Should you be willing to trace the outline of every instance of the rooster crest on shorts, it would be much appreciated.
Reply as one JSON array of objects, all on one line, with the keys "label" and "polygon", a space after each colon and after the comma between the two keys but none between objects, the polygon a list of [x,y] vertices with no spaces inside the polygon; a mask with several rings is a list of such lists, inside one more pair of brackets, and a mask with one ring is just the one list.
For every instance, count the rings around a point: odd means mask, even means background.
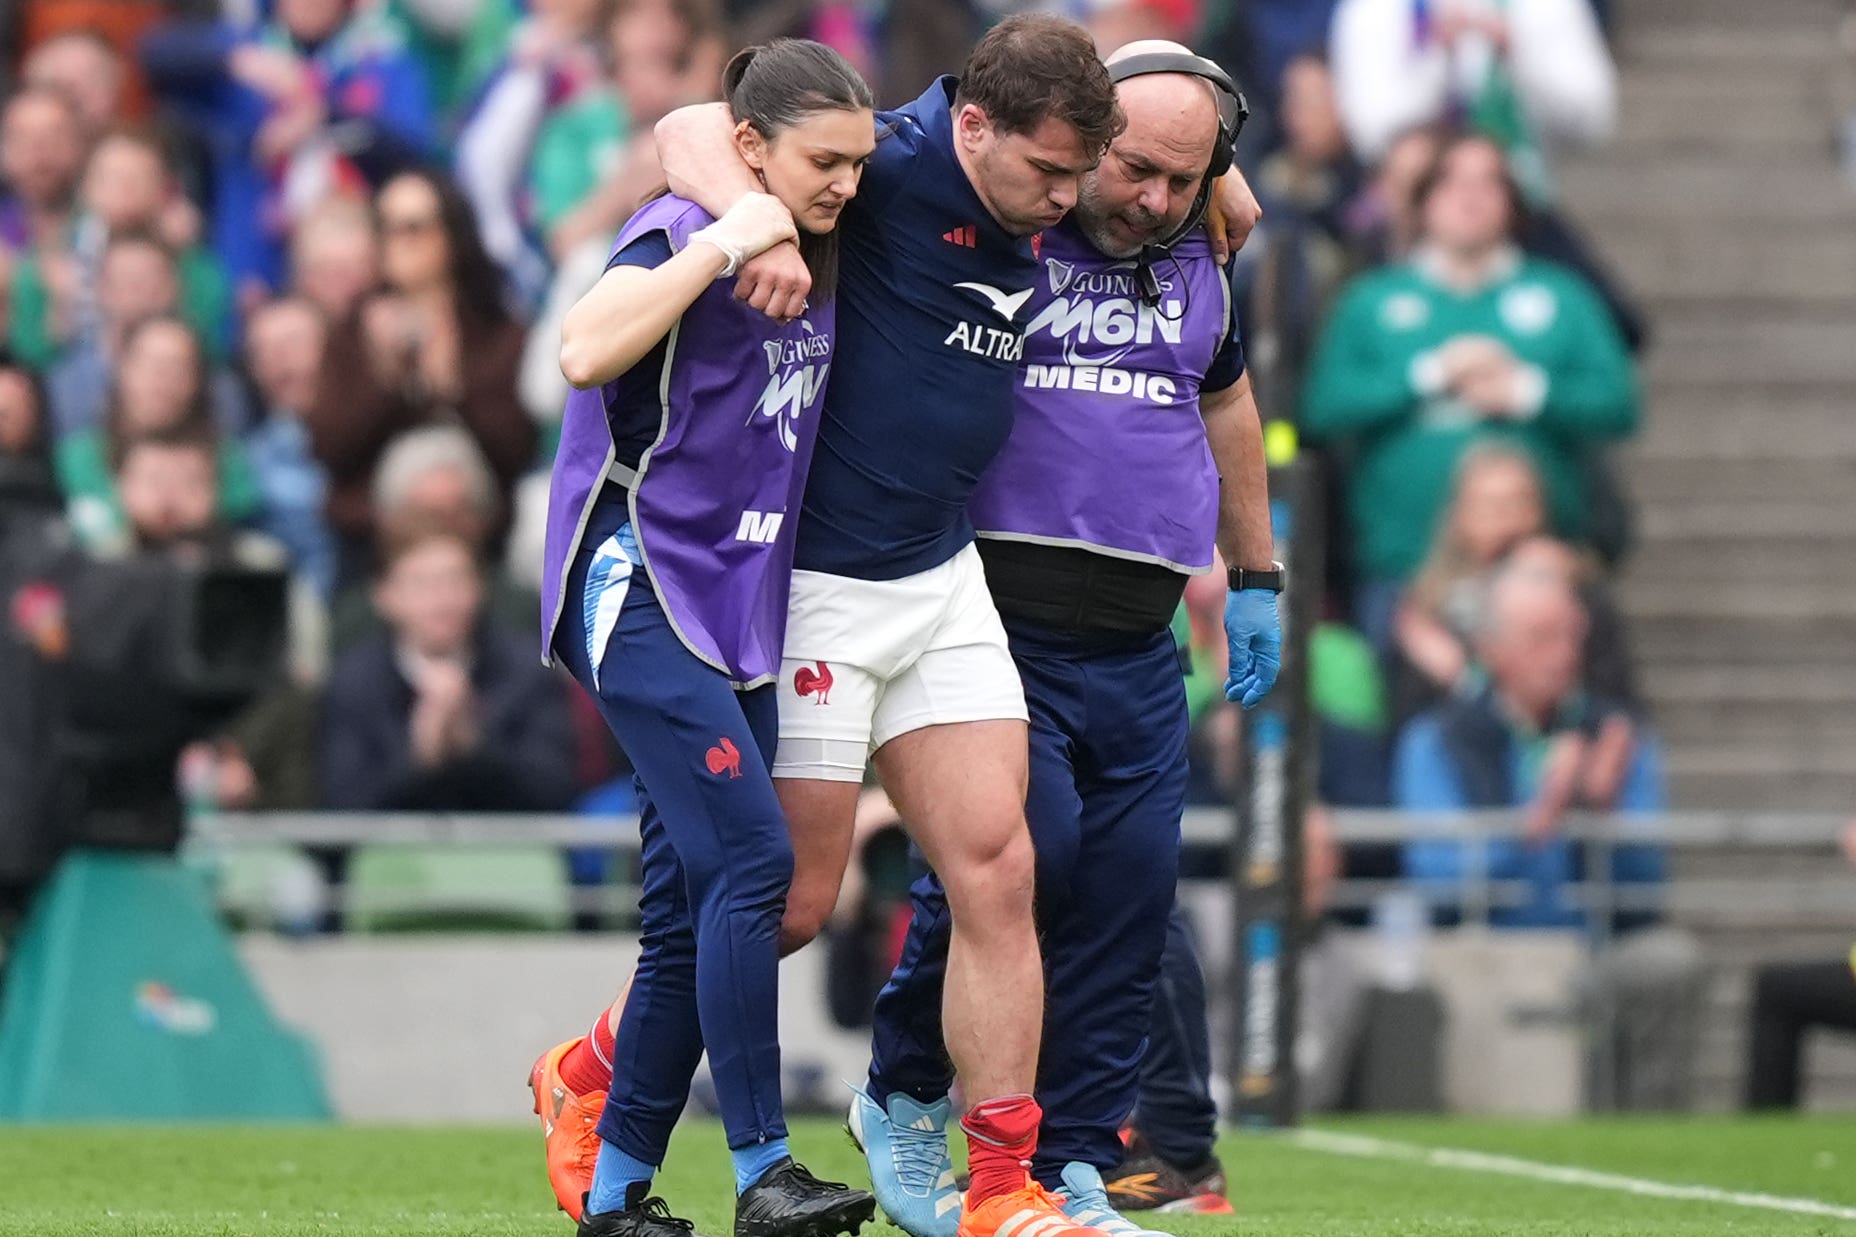
[{"label": "rooster crest on shorts", "polygon": [[817,668],[802,666],[794,673],[794,689],[799,696],[815,696],[814,705],[829,705],[829,696],[833,683],[832,673],[827,663],[820,660],[814,663]]}]

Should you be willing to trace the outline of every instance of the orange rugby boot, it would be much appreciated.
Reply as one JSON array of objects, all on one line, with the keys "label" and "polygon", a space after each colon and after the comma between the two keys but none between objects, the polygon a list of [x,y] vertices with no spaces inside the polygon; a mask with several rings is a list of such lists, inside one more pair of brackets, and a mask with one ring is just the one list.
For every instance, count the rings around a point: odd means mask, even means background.
[{"label": "orange rugby boot", "polygon": [[1052,1193],[1028,1177],[1025,1188],[991,1198],[975,1207],[968,1203],[963,1209],[958,1228],[958,1237],[1106,1237],[1102,1230],[1078,1223],[1065,1215],[1063,1197]]},{"label": "orange rugby boot", "polygon": [[575,1094],[565,1084],[558,1071],[562,1057],[586,1038],[580,1035],[547,1051],[534,1063],[529,1078],[534,1110],[540,1119],[545,1138],[548,1178],[559,1205],[576,1223],[581,1217],[584,1197],[590,1189],[600,1145],[596,1127],[606,1100],[606,1093]]}]

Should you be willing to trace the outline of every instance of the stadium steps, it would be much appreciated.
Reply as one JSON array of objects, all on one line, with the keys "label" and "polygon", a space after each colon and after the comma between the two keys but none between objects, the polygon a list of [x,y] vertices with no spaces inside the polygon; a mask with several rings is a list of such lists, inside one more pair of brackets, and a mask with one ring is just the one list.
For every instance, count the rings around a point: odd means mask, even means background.
[{"label": "stadium steps", "polygon": [[1742,84],[1756,88],[1768,73],[1797,72],[1800,65],[1824,61],[1833,54],[1838,0],[1645,0],[1618,0],[1625,69],[1712,70],[1720,88],[1717,107],[1726,112]]},{"label": "stadium steps", "polygon": [[[1722,722],[1706,732],[1689,710],[1666,709],[1657,718],[1670,746],[1669,765],[1677,777],[1687,774],[1701,784],[1725,785],[1735,777],[1785,779],[1791,798],[1802,799],[1816,794],[1828,801],[1810,806],[1806,810],[1835,811],[1840,803],[1828,790],[1840,779],[1856,776],[1856,758],[1846,747],[1856,735],[1856,726],[1830,724],[1831,710],[1821,708],[1800,718],[1797,710],[1776,706],[1728,706],[1721,707]],[[1757,742],[1762,735],[1771,739],[1770,743]],[[1774,723],[1783,716],[1785,725]]]},{"label": "stadium steps", "polygon": [[[1666,748],[1677,805],[1856,812],[1856,317],[1856,192],[1843,182],[1832,156],[1837,118],[1851,96],[1836,44],[1839,0],[1619,0],[1620,132],[1612,146],[1557,167],[1565,200],[1654,318],[1647,423],[1624,463],[1639,509],[1637,548],[1620,587],[1644,681]],[[1837,958],[1850,948],[1850,927],[1780,905],[1749,915],[1750,907],[1688,908],[1679,922],[1700,937],[1711,968],[1697,1067],[1700,1107],[1732,1109],[1741,1095],[1752,967],[1769,960]],[[1779,884],[1817,878],[1839,864],[1828,840],[1821,848],[1793,851],[1718,849],[1676,853],[1676,880],[1761,873]],[[1821,1035],[1807,1047],[1808,1101],[1816,1107],[1856,1107],[1856,1047]]]},{"label": "stadium steps", "polygon": [[1618,97],[1621,114],[1641,117],[1618,134],[1608,155],[1639,153],[1667,156],[1727,156],[1759,163],[1784,163],[1822,153],[1825,135],[1822,127],[1798,122],[1822,106],[1834,94],[1810,78],[1775,72],[1727,99],[1714,81],[1682,70],[1646,69],[1621,83]]},{"label": "stadium steps", "polygon": [[1659,326],[1725,312],[1733,321],[1780,319],[1784,314],[1823,309],[1833,313],[1847,306],[1850,288],[1856,284],[1856,232],[1845,217],[1789,222],[1782,234],[1747,234],[1725,249],[1719,242],[1719,221],[1689,218],[1649,223],[1620,221],[1608,229],[1607,254],[1618,275],[1639,295],[1655,299],[1666,319]]},{"label": "stadium steps", "polygon": [[1651,706],[1667,744],[1673,799],[1679,807],[1856,810],[1856,405],[1856,195],[1835,166],[1833,135],[1849,83],[1837,40],[1840,0],[1619,0],[1620,122],[1613,144],[1558,164],[1565,203],[1652,316],[1653,343],[1643,371],[1649,399],[1644,432],[1624,453],[1623,472],[1639,504],[1636,547],[1619,586]]},{"label": "stadium steps", "polygon": [[1728,232],[1726,249],[1742,238],[1747,228],[1847,221],[1850,215],[1847,190],[1828,158],[1831,136],[1831,120],[1827,115],[1818,126],[1824,156],[1808,163],[1801,159],[1786,170],[1785,192],[1774,197],[1771,181],[1749,176],[1747,166],[1715,155],[1671,154],[1606,167],[1612,148],[1555,165],[1556,179],[1580,220],[1604,235],[1612,228],[1711,227]]},{"label": "stadium steps", "polygon": [[[1559,166],[1565,199],[1654,317],[1647,425],[1626,454],[1626,476],[1640,505],[1637,548],[1620,587],[1646,689],[1667,747],[1673,793],[1678,806],[1856,811],[1856,313],[1856,197],[1832,162],[1834,124],[1848,89],[1838,78],[1838,0],[1620,0],[1621,133],[1609,148]],[[1850,947],[1850,928],[1780,904],[1752,915],[1749,907],[1687,908],[1679,923],[1700,937],[1711,967],[1697,1066],[1699,1107],[1722,1111],[1736,1106],[1742,1089],[1752,968],[1766,960],[1838,958]],[[1676,853],[1676,880],[1760,873],[1780,884],[1818,878],[1838,863],[1828,839],[1821,849],[1773,852],[1724,848]],[[1856,1106],[1856,1047],[1820,1035],[1807,1047],[1808,1101],[1819,1108]]]},{"label": "stadium steps", "polygon": [[[1678,417],[1649,416],[1634,447],[1634,462],[1638,471],[1656,460],[1695,458],[1714,460],[1845,459],[1856,455],[1856,418],[1850,415],[1848,389],[1826,385],[1796,384],[1784,388],[1746,384],[1716,384],[1704,393],[1716,415],[1700,421]],[[1666,395],[1672,384],[1662,383],[1659,390]]]},{"label": "stadium steps", "polygon": [[[1658,538],[1649,563],[1639,562],[1632,570],[1640,586],[1651,580],[1694,578],[1713,572],[1727,553],[1743,556],[1736,574],[1764,585],[1794,585],[1814,579],[1822,567],[1822,556],[1816,546],[1801,549],[1787,536],[1715,538],[1701,535]],[[1856,528],[1839,540],[1838,551],[1856,563]]]},{"label": "stadium steps", "polygon": [[[1657,414],[1698,418],[1709,412],[1704,399],[1707,387],[1718,382],[1849,385],[1856,379],[1856,301],[1835,305],[1795,306],[1750,315],[1732,304],[1706,308],[1658,304],[1654,328],[1655,342],[1645,372],[1654,397],[1662,383],[1669,382],[1683,402],[1657,398],[1652,407]],[[1850,191],[1852,225],[1856,225],[1856,191]]]},{"label": "stadium steps", "polygon": [[1804,708],[1835,707],[1852,728],[1856,730],[1856,684],[1815,674],[1809,667],[1783,666],[1769,669],[1758,675],[1747,675],[1731,663],[1703,663],[1666,667],[1659,680],[1660,698],[1673,702],[1725,701],[1734,708],[1780,705]]},{"label": "stadium steps", "polygon": [[1641,665],[1659,664],[1678,669],[1691,665],[1760,666],[1819,663],[1839,656],[1847,636],[1840,625],[1817,618],[1798,621],[1781,621],[1762,616],[1746,620],[1712,619],[1705,623],[1665,622],[1639,625],[1633,635],[1635,655]]},{"label": "stadium steps", "polygon": [[[1795,444],[1798,455],[1773,457],[1747,452],[1707,460],[1711,499],[1737,502],[1760,501],[1776,493],[1841,496],[1856,504],[1856,457],[1825,456],[1820,445],[1814,452],[1808,444]],[[1694,459],[1668,460],[1641,452],[1633,461],[1631,476],[1634,491],[1645,504],[1684,500],[1690,496]],[[1856,347],[1856,334],[1851,334],[1852,347]]]}]

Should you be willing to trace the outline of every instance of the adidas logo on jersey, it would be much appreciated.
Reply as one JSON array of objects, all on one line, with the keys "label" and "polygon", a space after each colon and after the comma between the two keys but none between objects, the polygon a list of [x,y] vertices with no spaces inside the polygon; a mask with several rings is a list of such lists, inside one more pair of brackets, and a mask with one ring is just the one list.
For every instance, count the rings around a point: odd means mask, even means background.
[{"label": "adidas logo on jersey", "polygon": [[943,234],[942,239],[952,244],[968,248],[977,248],[977,225],[966,225],[951,230]]}]

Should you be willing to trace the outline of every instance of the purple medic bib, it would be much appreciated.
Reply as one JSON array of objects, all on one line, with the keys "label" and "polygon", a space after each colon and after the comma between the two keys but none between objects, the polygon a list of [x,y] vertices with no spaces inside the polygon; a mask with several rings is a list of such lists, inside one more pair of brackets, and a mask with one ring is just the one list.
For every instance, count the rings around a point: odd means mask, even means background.
[{"label": "purple medic bib", "polygon": [[[628,488],[632,529],[644,567],[678,636],[694,655],[746,688],[776,679],[780,667],[798,510],[810,463],[833,350],[833,306],[827,302],[784,327],[733,298],[734,279],[718,279],[686,310],[667,338],[662,369],[652,376],[663,406],[658,434],[633,471],[617,466],[611,421],[615,387],[571,392],[551,482],[543,586],[544,657],[550,657],[569,569],[607,472]],[[613,253],[653,230],[666,232],[673,254],[713,218],[689,201],[666,195],[644,206],[620,231]]]},{"label": "purple medic bib", "polygon": [[1083,548],[1194,574],[1210,569],[1216,532],[1218,480],[1199,413],[1199,384],[1227,336],[1231,311],[1229,287],[1203,233],[1195,230],[1154,267],[1162,290],[1158,306],[1144,305],[1136,289],[1135,261],[1105,257],[1067,222],[1043,234],[1041,272],[1029,306],[1022,367],[1018,373],[1014,423],[1007,445],[980,482],[968,509],[979,536]]}]

